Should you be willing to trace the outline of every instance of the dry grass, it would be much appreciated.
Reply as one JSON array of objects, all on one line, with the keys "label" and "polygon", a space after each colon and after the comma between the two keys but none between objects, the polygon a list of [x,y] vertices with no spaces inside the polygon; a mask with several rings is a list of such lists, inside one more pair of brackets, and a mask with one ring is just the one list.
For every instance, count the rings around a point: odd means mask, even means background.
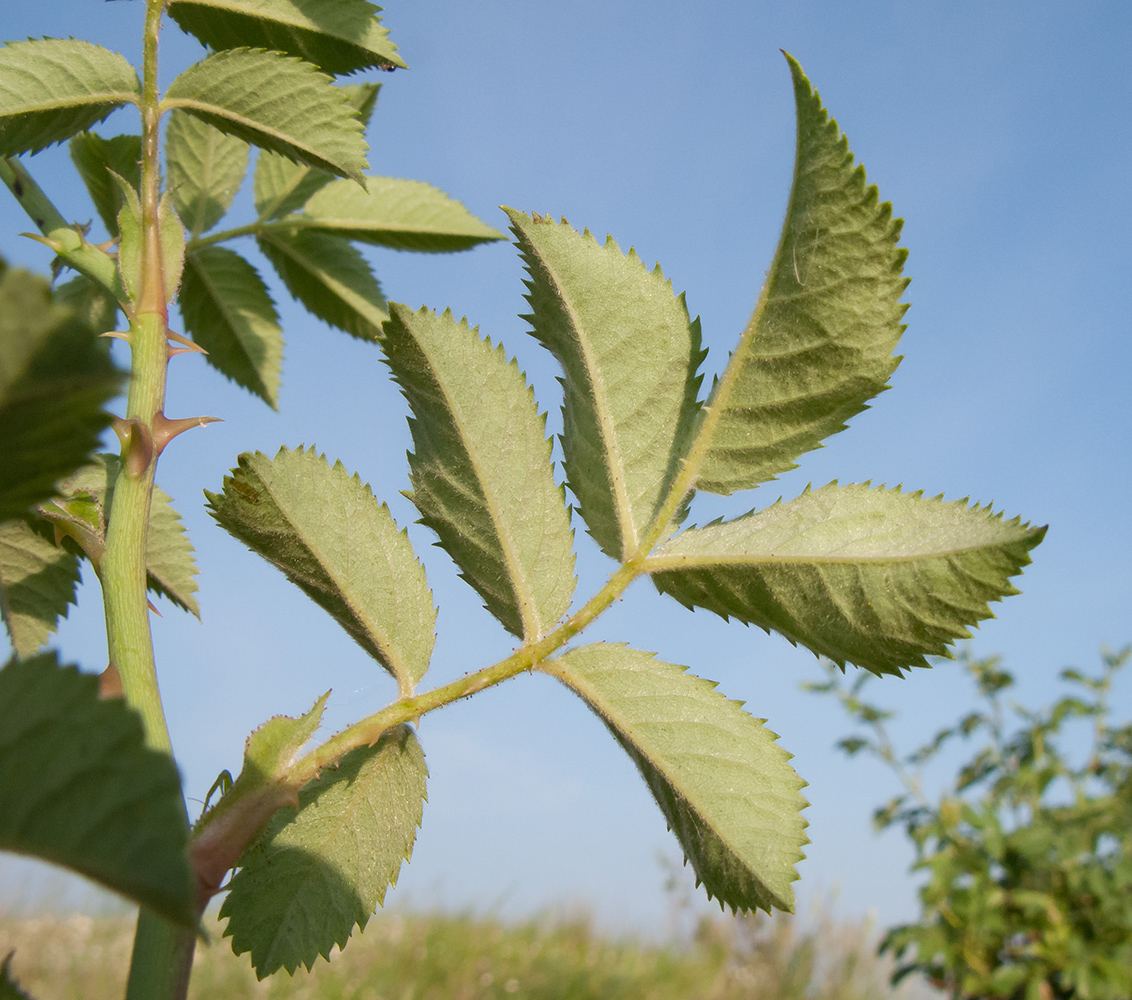
[{"label": "dry grass", "polygon": [[[246,956],[236,958],[215,925],[212,945],[198,948],[191,993],[192,1000],[242,1000],[246,998],[302,998],[326,1000],[613,1000],[889,1000],[899,996],[887,986],[887,969],[876,959],[867,927],[823,919],[804,931],[791,918],[705,919],[682,945],[658,945],[600,934],[589,920],[529,922],[510,926],[489,918],[381,914],[329,963],[320,960],[312,973],[281,974],[257,983]],[[0,959],[14,948],[13,970],[22,987],[38,1000],[121,997],[131,948],[132,920],[121,917],[0,917]]]}]

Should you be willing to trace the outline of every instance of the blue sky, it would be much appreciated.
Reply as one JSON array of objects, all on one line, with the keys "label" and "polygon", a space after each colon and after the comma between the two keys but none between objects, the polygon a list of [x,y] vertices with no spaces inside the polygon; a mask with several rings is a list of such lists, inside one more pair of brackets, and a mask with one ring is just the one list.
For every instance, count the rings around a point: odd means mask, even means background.
[{"label": "blue sky", "polygon": [[[390,2],[385,18],[411,70],[386,76],[370,139],[372,173],[429,180],[502,229],[499,203],[560,216],[659,263],[703,323],[709,373],[720,371],[751,310],[781,226],[793,157],[793,107],[782,47],[798,58],[882,195],[906,221],[909,323],[892,389],[793,472],[747,496],[697,499],[693,520],[743,512],[830,480],[884,482],[994,505],[1051,529],[1012,597],[974,637],[976,654],[1004,653],[1030,705],[1050,697],[1064,665],[1095,666],[1099,645],[1132,641],[1132,535],[1127,524],[1132,483],[1130,214],[1132,9],[1123,3],[819,2],[419,3]],[[183,437],[164,456],[158,479],[175,498],[199,553],[203,624],[166,606],[154,629],[172,736],[190,796],[201,797],[221,768],[237,769],[246,732],[277,712],[297,714],[330,687],[329,733],[394,698],[393,684],[316,606],[213,524],[200,503],[242,451],[312,443],[366,479],[408,525],[405,405],[373,350],[294,310],[278,291],[287,342],[281,410],[275,414],[193,358],[174,361],[167,414],[215,414],[226,421]],[[432,774],[422,833],[392,900],[524,912],[583,901],[611,925],[660,929],[667,907],[656,852],[679,853],[635,770],[593,717],[552,680],[521,678],[425,719],[420,732]],[[798,689],[820,673],[812,655],[772,636],[678,608],[640,582],[586,637],[626,640],[714,679],[777,732],[809,786],[811,839],[797,892],[803,901],[839,887],[839,911],[897,921],[915,913],[908,850],[898,834],[874,837],[868,815],[895,787],[875,765],[844,761],[831,746],[848,728],[835,707]],[[373,250],[369,255],[391,299],[463,314],[520,359],[554,428],[559,422],[555,370],[525,331],[521,264],[505,243],[443,258]],[[441,609],[431,682],[439,683],[504,656],[512,645],[422,528],[409,527]],[[84,36],[137,58],[141,3],[59,0],[3,7],[0,36]],[[971,693],[956,667],[944,665],[874,688],[901,711],[896,735],[912,742],[967,709]],[[94,669],[105,663],[96,585],[60,632],[64,655]],[[30,159],[32,171],[69,217],[92,215],[60,149]],[[46,268],[42,249],[13,235],[30,227],[10,200],[0,199],[1,246],[8,259]],[[592,592],[611,567],[580,531],[580,593]],[[163,49],[165,82],[200,51],[170,25]],[[104,135],[136,128],[124,112],[100,127]],[[0,880],[14,886],[26,869],[5,861]],[[1132,687],[1122,684],[1115,708],[1128,718]]]}]

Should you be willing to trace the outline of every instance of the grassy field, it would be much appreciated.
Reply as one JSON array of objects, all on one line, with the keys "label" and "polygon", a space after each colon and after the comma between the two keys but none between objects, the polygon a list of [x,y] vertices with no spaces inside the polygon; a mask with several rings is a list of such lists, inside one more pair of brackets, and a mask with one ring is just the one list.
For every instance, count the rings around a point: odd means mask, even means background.
[{"label": "grassy field", "polygon": [[[792,919],[704,919],[682,945],[660,945],[601,935],[587,919],[506,924],[489,918],[381,913],[329,963],[320,960],[312,973],[280,974],[258,984],[245,956],[237,959],[215,925],[212,945],[198,948],[191,993],[192,1000],[242,1000],[246,998],[305,998],[317,1000],[604,1000],[872,1000],[928,996],[926,988],[910,984],[897,993],[887,985],[887,968],[875,958],[866,926],[821,921],[804,931]],[[15,948],[12,967],[23,988],[38,1000],[121,997],[131,947],[132,921],[126,918],[77,916],[0,917],[0,959]]]}]

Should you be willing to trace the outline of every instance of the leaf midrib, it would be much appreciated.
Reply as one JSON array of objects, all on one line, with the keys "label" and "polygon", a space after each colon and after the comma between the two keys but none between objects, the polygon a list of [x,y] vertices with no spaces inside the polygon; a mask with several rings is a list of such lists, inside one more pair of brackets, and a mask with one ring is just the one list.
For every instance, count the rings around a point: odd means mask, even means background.
[{"label": "leaf midrib", "polygon": [[252,119],[233,111],[229,108],[199,100],[187,98],[167,98],[161,102],[161,112],[177,108],[201,112],[220,119],[238,124],[250,130],[270,137],[299,150],[323,163],[330,162],[319,154],[316,148],[257,119]]},{"label": "leaf midrib", "polygon": [[381,653],[402,691],[411,691],[413,686],[412,675],[392,649],[370,628],[355,599],[354,588],[342,586],[343,582],[329,568],[329,564],[321,549],[309,541],[305,532],[300,531],[288,505],[284,504],[268,480],[257,471],[257,477],[291,527],[303,548],[311,555],[342,597],[354,620],[361,630]]},{"label": "leaf midrib", "polygon": [[[472,437],[466,423],[460,416],[452,396],[448,393],[445,381],[438,376],[429,354],[421,349],[421,354],[427,364],[432,383],[443,397],[457,431],[459,441],[473,466],[477,484],[501,548],[507,570],[507,581],[515,597],[524,631],[524,639],[535,639],[542,635],[541,624],[533,592],[510,533],[504,530],[506,522],[502,516],[498,499],[498,491],[492,488],[493,477],[485,476],[478,449],[471,448]],[[488,347],[493,353],[498,348]]]},{"label": "leaf midrib", "polygon": [[539,253],[539,259],[551,280],[551,287],[566,313],[573,330],[589,385],[593,391],[594,409],[598,416],[598,429],[606,456],[615,503],[614,507],[618,522],[622,556],[637,549],[638,538],[626,489],[626,472],[614,430],[615,422],[609,410],[607,390],[599,368],[590,348],[591,338],[583,333],[585,329],[570,299],[564,292],[566,284],[546,257]]},{"label": "leaf midrib", "polygon": [[[201,266],[199,261],[194,254],[186,254],[186,264],[191,259],[195,274],[211,295],[212,301],[227,324],[235,340],[239,345],[245,360],[251,368],[256,380],[266,395],[270,393],[265,383],[241,333],[246,333],[248,323],[239,324],[232,319],[233,311],[228,308],[229,303],[226,297],[220,294],[207,269]],[[237,309],[235,313],[242,316],[241,311]]]},{"label": "leaf midrib", "polygon": [[47,112],[55,110],[76,108],[88,105],[95,105],[109,103],[138,103],[136,94],[132,92],[108,92],[102,93],[83,95],[81,99],[73,97],[68,99],[61,99],[25,105],[0,116],[0,120],[21,117],[28,114]]},{"label": "leaf midrib", "polygon": [[[657,756],[646,740],[640,739],[634,727],[626,724],[623,716],[612,710],[586,678],[568,668],[564,669],[554,660],[544,661],[536,668],[557,678],[581,697],[605,720],[627,736],[634,747],[674,792],[678,803],[692,813],[700,825],[723,843],[731,854],[747,867],[729,836],[725,836],[717,826],[706,819],[700,809],[693,805],[693,800],[688,790],[657,763]],[[751,871],[751,876],[766,891],[761,880]],[[683,725],[695,727],[697,723],[680,720]],[[702,722],[697,725],[711,725]]]},{"label": "leaf midrib", "polygon": [[294,252],[293,247],[289,244],[272,239],[269,231],[259,238],[269,241],[271,245],[303,269],[305,273],[319,281],[322,285],[339,298],[348,306],[380,330],[381,324],[387,316],[378,310],[379,317],[366,316],[366,311],[377,309],[375,305],[355,291],[331,276],[323,268],[313,269],[308,262],[308,258]]},{"label": "leaf midrib", "polygon": [[990,542],[955,548],[932,550],[910,555],[838,556],[827,554],[783,556],[742,554],[696,555],[650,555],[644,562],[644,571],[651,573],[669,570],[707,569],[723,566],[737,566],[754,568],[761,565],[790,565],[803,564],[811,566],[832,565],[884,565],[914,563],[926,560],[957,556],[994,547]]}]

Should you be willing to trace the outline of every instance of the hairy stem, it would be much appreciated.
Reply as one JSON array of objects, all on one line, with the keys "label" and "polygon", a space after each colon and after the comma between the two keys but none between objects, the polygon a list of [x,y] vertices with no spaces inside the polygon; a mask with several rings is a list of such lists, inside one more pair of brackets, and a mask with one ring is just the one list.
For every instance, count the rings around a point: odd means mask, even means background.
[{"label": "hairy stem", "polygon": [[[374,745],[386,731],[402,723],[415,721],[424,715],[535,668],[581,632],[622,595],[631,582],[642,572],[642,559],[625,562],[583,607],[540,641],[523,646],[498,663],[423,694],[403,698],[352,725],[292,764],[272,791],[255,782],[243,787],[239,780],[194,829],[194,861],[203,898],[216,892],[225,871],[235,865],[240,854],[277,808],[293,800],[299,789],[355,748]],[[278,794],[285,788],[291,792]]]}]

